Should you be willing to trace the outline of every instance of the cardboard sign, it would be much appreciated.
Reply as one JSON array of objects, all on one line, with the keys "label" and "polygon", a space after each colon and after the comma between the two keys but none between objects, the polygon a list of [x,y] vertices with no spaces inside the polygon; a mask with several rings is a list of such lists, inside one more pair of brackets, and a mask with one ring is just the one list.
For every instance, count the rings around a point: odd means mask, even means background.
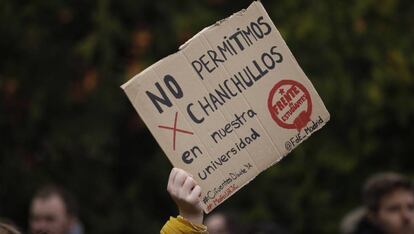
[{"label": "cardboard sign", "polygon": [[249,7],[201,31],[182,46],[178,52],[162,59],[128,81],[122,87],[135,108],[173,165],[191,173],[202,188],[202,202],[205,213],[209,212],[245,185],[261,172],[277,162],[327,122],[330,116],[318,94],[298,64],[260,2],[253,2]]}]

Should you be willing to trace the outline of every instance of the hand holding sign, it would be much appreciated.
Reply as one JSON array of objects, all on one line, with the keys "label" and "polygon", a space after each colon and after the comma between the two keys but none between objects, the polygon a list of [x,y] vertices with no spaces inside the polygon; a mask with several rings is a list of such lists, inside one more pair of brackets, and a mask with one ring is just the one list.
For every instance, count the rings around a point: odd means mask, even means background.
[{"label": "hand holding sign", "polygon": [[180,215],[189,221],[195,224],[202,224],[203,218],[203,211],[201,207],[201,198],[200,200],[201,192],[201,188],[190,175],[185,171],[174,167],[171,171],[167,187],[167,190],[172,198],[175,202],[179,210]]}]

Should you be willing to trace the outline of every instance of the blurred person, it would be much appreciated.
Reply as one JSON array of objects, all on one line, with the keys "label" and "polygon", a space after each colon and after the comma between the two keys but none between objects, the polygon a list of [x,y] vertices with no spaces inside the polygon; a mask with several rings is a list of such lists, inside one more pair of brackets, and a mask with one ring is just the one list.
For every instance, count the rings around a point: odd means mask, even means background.
[{"label": "blurred person", "polygon": [[161,234],[208,234],[207,227],[202,224],[204,214],[201,205],[201,188],[194,180],[189,173],[181,169],[173,168],[171,171],[168,182],[167,190],[171,197],[177,205],[179,211],[179,215],[177,218],[171,217],[160,231]]},{"label": "blurred person", "polygon": [[206,217],[205,224],[206,225],[208,229],[210,234],[241,234],[243,229],[241,227],[240,220],[237,216],[235,212],[215,212]]},{"label": "blurred person", "polygon": [[0,222],[0,234],[21,234],[15,226],[11,224],[3,223],[5,222]]},{"label": "blurred person", "polygon": [[38,190],[31,202],[29,224],[30,233],[35,234],[41,233],[54,234],[83,234],[83,229],[77,217],[77,210],[76,203],[72,195],[62,188],[54,185],[49,185]]},{"label": "blurred person", "polygon": [[264,221],[266,222],[261,222],[253,224],[249,229],[248,234],[287,234],[288,232],[283,228],[281,226],[274,222],[268,221]]},{"label": "blurred person", "polygon": [[362,224],[367,222],[366,217],[366,211],[365,207],[361,206],[354,209],[347,213],[341,221],[340,226],[340,233],[343,234],[351,234],[356,233],[356,228],[362,228],[359,226],[365,226],[365,224]]},{"label": "blurred person", "polygon": [[373,176],[366,181],[363,190],[364,207],[355,210],[345,217],[341,225],[342,233],[347,234],[353,233],[354,234],[414,234],[414,184],[408,179],[396,173],[381,173]]}]

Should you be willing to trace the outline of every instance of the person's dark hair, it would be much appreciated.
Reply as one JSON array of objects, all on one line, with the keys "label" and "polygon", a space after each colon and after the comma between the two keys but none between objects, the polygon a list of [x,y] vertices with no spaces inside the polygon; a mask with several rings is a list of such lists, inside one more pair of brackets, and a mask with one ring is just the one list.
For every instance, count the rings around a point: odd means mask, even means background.
[{"label": "person's dark hair", "polygon": [[366,182],[363,189],[363,198],[366,208],[370,211],[374,212],[378,211],[379,206],[381,199],[385,196],[398,189],[402,189],[410,191],[414,194],[414,185],[412,181],[401,175],[396,173],[389,172],[383,173],[376,174],[369,178]]},{"label": "person's dark hair", "polygon": [[39,199],[47,199],[54,196],[57,196],[62,199],[63,202],[65,206],[67,214],[76,218],[78,210],[77,204],[73,196],[73,195],[63,188],[59,186],[55,185],[47,185],[45,186],[40,188],[35,194],[32,200]]}]

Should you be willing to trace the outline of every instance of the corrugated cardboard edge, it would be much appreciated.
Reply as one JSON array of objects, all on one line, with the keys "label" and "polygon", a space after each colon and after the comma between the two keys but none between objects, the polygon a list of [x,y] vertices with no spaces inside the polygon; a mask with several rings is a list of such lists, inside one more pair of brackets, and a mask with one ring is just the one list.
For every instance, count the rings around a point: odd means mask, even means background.
[{"label": "corrugated cardboard edge", "polygon": [[220,20],[213,24],[207,27],[206,27],[192,37],[179,47],[179,51],[183,49],[195,39],[201,35],[203,33],[210,30],[214,30],[215,28],[220,26],[223,24],[224,24],[232,18],[240,16],[243,16],[246,11],[251,7],[255,7],[255,5],[259,3],[259,5],[261,5],[260,1],[254,1],[248,6],[250,7],[241,10],[235,13],[234,13],[230,16]]}]

